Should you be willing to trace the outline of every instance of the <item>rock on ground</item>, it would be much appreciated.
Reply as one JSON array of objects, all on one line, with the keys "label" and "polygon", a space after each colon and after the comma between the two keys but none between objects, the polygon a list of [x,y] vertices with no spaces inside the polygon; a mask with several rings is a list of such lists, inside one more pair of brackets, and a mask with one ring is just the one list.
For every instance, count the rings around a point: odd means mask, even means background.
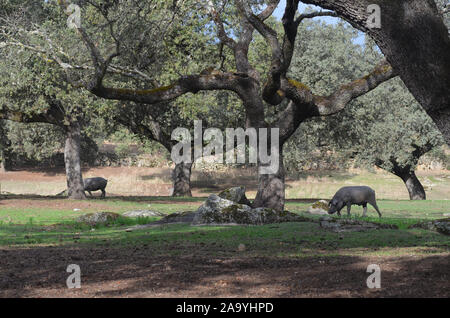
[{"label": "rock on ground", "polygon": [[376,229],[398,229],[397,225],[375,223],[373,222],[364,221],[353,219],[338,218],[334,218],[326,216],[327,217],[321,217],[319,221],[322,228],[335,232],[359,232]]},{"label": "rock on ground", "polygon": [[314,203],[309,207],[308,208],[307,212],[311,214],[320,215],[327,215],[328,213],[328,202],[324,200],[321,200]]},{"label": "rock on ground", "polygon": [[247,204],[239,203],[248,201],[245,195],[245,187],[235,187],[221,192],[219,195],[211,194],[203,204],[195,211],[178,212],[170,214],[157,221],[144,225],[136,225],[125,230],[130,231],[172,223],[182,223],[196,225],[235,225],[239,224],[254,225],[287,222],[294,222],[311,221],[309,219],[287,211],[278,211],[268,208],[253,208]]},{"label": "rock on ground", "polygon": [[439,232],[440,233],[446,235],[450,235],[450,218],[444,218],[446,219],[442,219],[436,220],[423,222],[412,225],[408,228],[420,228]]},{"label": "rock on ground", "polygon": [[76,220],[77,222],[84,223],[91,225],[94,225],[107,223],[115,220],[120,217],[120,214],[112,212],[99,212],[95,213],[90,213],[83,215],[79,216]]},{"label": "rock on ground", "polygon": [[132,210],[134,211],[129,211],[122,214],[123,216],[130,217],[148,217],[161,216],[165,216],[165,214],[161,212],[149,210]]},{"label": "rock on ground", "polygon": [[244,204],[239,204],[229,200],[225,199],[213,194],[209,196],[203,205],[198,209],[193,221],[194,225],[203,224],[242,224],[257,225],[273,223],[299,221],[303,220],[303,218],[293,213],[286,211],[279,212],[268,208],[257,208],[253,209],[249,206]]},{"label": "rock on ground", "polygon": [[237,203],[233,201],[219,197],[218,195],[212,194],[207,199],[198,209],[195,216],[193,220],[193,224],[200,224],[223,223],[237,223],[233,217],[233,215],[238,216],[236,215],[243,214],[251,210],[251,207],[247,205]]},{"label": "rock on ground", "polygon": [[185,211],[183,212],[177,212],[166,215],[163,219],[159,220],[159,222],[164,223],[191,223],[194,219],[196,212],[194,211]]},{"label": "rock on ground", "polygon": [[243,204],[251,207],[251,203],[247,198],[245,194],[246,189],[242,186],[239,187],[235,187],[227,189],[221,192],[218,196],[224,199],[226,199],[234,202],[239,204]]},{"label": "rock on ground", "polygon": [[67,189],[63,191],[58,193],[59,194],[54,195],[57,196],[67,196],[68,194],[68,190]]},{"label": "rock on ground", "polygon": [[191,224],[193,220],[196,213],[195,211],[185,211],[183,212],[177,212],[167,215],[161,219],[160,220],[143,225],[136,225],[132,227],[126,229],[125,231],[130,232],[135,230],[147,228],[151,227],[160,226],[166,224],[180,223]]}]

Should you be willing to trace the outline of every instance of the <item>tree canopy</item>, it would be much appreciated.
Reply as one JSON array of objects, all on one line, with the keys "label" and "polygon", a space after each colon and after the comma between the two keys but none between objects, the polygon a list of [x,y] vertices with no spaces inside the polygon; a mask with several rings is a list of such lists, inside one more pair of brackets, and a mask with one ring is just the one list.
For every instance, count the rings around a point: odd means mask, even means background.
[{"label": "tree canopy", "polygon": [[[156,0],[142,2],[137,0],[117,1],[82,0],[73,2],[81,7],[81,11],[64,1],[51,1],[40,3],[40,11],[46,14],[36,23],[25,2],[18,1],[22,9],[3,16],[1,29],[2,46],[27,51],[58,68],[58,81],[64,77],[67,93],[82,94],[89,92],[103,99],[119,101],[128,108],[137,114],[145,107],[147,117],[169,116],[173,120],[173,108],[183,104],[178,118],[186,118],[185,114],[206,114],[198,104],[205,105],[205,92],[230,92],[242,102],[246,127],[280,129],[281,154],[283,145],[304,121],[314,117],[334,115],[344,110],[352,101],[376,88],[381,84],[399,75],[445,135],[446,124],[442,122],[448,114],[448,102],[447,80],[448,54],[443,54],[448,43],[448,33],[445,27],[445,38],[442,33],[443,20],[432,0],[419,4],[416,0],[411,21],[399,17],[407,8],[382,2],[384,27],[379,31],[367,27],[366,0],[350,1],[306,1],[334,11],[326,11],[298,13],[299,0],[287,0],[281,26],[271,18],[280,1],[177,1],[171,2]],[[365,65],[359,65],[348,48],[343,47],[342,61],[326,64],[324,59],[315,62],[315,74],[290,72],[297,40],[303,41],[303,33],[299,31],[307,20],[319,16],[339,16],[371,35],[389,60],[385,60],[379,55]],[[255,206],[268,206],[279,210],[284,208],[284,170],[281,166],[278,172],[270,175],[260,174]],[[402,51],[411,46],[404,41],[416,42],[419,34],[426,36],[429,46],[418,45],[413,49],[425,51],[415,57]],[[80,14],[80,23],[71,23],[68,29],[64,11],[72,18]],[[424,22],[416,19],[423,12],[429,19],[430,27],[421,31]],[[430,70],[430,58],[443,67],[437,73]],[[420,78],[410,70],[411,64],[423,71]],[[169,120],[150,123],[169,126]],[[300,58],[299,69],[309,60]],[[317,54],[326,58],[326,47]],[[314,82],[314,87],[305,84],[305,78]],[[436,83],[433,74],[437,74],[443,82]],[[401,39],[394,34],[404,34]],[[37,102],[35,107],[45,107]],[[412,32],[405,33],[408,26]]]}]

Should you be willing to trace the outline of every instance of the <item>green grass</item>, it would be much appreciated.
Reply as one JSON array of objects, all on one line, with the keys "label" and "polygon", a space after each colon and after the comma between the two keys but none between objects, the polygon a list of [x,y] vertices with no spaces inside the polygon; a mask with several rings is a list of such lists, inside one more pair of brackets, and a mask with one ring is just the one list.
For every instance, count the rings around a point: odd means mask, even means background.
[{"label": "green grass", "polygon": [[[366,185],[371,187],[375,190],[378,199],[396,200],[400,199],[406,201],[409,197],[405,185],[401,179],[392,174],[383,171],[371,172],[363,170],[358,170],[353,172],[323,171],[306,171],[294,176],[288,176],[286,195],[289,198],[331,198],[337,190],[343,186],[360,185]],[[418,171],[417,176],[426,189],[426,194],[428,199],[436,200],[448,198],[450,191],[450,177],[447,172],[443,171],[439,172],[428,172]]]},{"label": "green grass", "polygon": [[[47,225],[74,220],[78,216],[91,212],[110,211],[120,213],[132,210],[155,210],[166,214],[187,210],[193,210],[203,202],[206,198],[173,198],[151,197],[109,198],[104,200],[96,199],[89,199],[90,207],[75,211],[72,209],[63,209],[28,207],[26,208],[4,207],[0,207],[0,223],[24,224],[28,223],[31,218],[36,225]],[[36,197],[29,202],[31,207],[35,201],[47,202],[50,206],[54,204],[67,202],[67,199],[55,199],[53,196],[50,200],[45,197]],[[188,202],[199,203],[192,207],[179,204],[175,204],[178,202]],[[78,201],[81,205],[87,202],[72,200],[73,205],[76,206]],[[154,203],[154,201],[169,201],[174,203]]]},{"label": "green grass", "polygon": [[[37,208],[32,207],[24,208],[0,207],[0,224],[27,224],[31,220],[36,225],[47,225],[70,221],[83,214],[91,212],[106,211],[112,211],[120,213],[132,210],[155,210],[167,214],[175,212],[190,210],[194,210],[201,205],[205,198],[197,198],[146,197],[142,198],[108,198],[104,200],[89,200],[90,208],[83,209],[79,211],[59,209]],[[369,204],[368,209],[368,219],[372,221],[391,222],[396,222],[400,225],[403,223],[408,225],[415,223],[420,220],[435,219],[442,218],[444,213],[450,212],[450,201],[446,200],[409,201],[403,200],[378,200],[379,207],[383,214],[383,218],[379,220],[375,211]],[[293,212],[303,214],[311,204],[309,203],[287,202],[286,209]],[[362,215],[362,207],[356,206],[352,206],[352,216]],[[30,205],[38,201],[45,201],[48,199],[44,198],[30,200]],[[53,202],[66,202],[65,198],[59,200],[53,199],[49,205]],[[195,204],[191,205],[178,204],[181,202],[189,202]],[[169,201],[174,203],[155,203],[155,201]],[[344,209],[341,214],[346,216],[346,209]],[[80,200],[80,204],[85,202]]]},{"label": "green grass", "polygon": [[122,247],[141,245],[152,250],[155,255],[176,255],[194,252],[201,252],[213,256],[224,256],[235,255],[239,244],[245,244],[246,250],[240,254],[251,256],[292,256],[296,257],[323,256],[331,256],[336,254],[338,250],[344,255],[356,255],[362,253],[384,253],[394,255],[401,249],[406,249],[408,253],[425,251],[437,253],[449,251],[449,238],[434,232],[417,229],[411,230],[375,230],[367,232],[335,233],[322,230],[317,223],[307,222],[300,223],[289,223],[260,226],[204,227],[194,227],[187,225],[176,224],[130,232],[125,232],[123,226],[114,225],[98,227],[93,229],[89,227],[66,224],[48,230],[30,225],[14,225],[0,226],[1,235],[0,245],[32,245],[36,244],[51,245],[76,245]]},{"label": "green grass", "polygon": [[[383,218],[378,218],[375,211],[370,206],[367,218],[361,218],[362,208],[357,206],[352,207],[352,218],[397,225],[399,230],[375,230],[358,233],[334,233],[321,229],[316,221],[320,217],[306,214],[308,203],[289,202],[286,207],[290,211],[309,217],[312,222],[275,224],[260,226],[231,226],[227,227],[207,226],[200,227],[177,224],[126,232],[127,227],[137,224],[146,224],[159,218],[140,218],[136,219],[120,218],[110,224],[93,227],[75,222],[75,217],[88,212],[105,211],[105,206],[119,213],[137,209],[149,209],[167,213],[189,210],[194,210],[205,199],[197,198],[161,198],[149,197],[138,201],[128,198],[111,198],[103,200],[91,200],[89,209],[81,211],[34,208],[0,208],[0,246],[64,245],[101,246],[123,247],[137,245],[143,245],[149,248],[157,255],[175,255],[188,254],[193,251],[205,253],[212,256],[234,255],[238,253],[251,256],[275,256],[279,255],[296,257],[329,256],[340,254],[354,255],[362,253],[396,255],[400,253],[446,253],[450,251],[450,237],[433,232],[419,229],[408,229],[409,225],[426,220],[442,218],[444,213],[449,212],[449,201],[443,200],[419,201],[403,201],[379,200],[379,206],[383,214]],[[237,252],[238,244],[244,244],[246,248],[245,252]],[[196,205],[179,204],[180,202],[192,202]],[[154,203],[158,201],[170,201],[174,203]],[[37,198],[33,200],[47,200]]]},{"label": "green grass", "polygon": [[[362,207],[356,206],[352,206],[351,213],[351,218],[372,222],[395,225],[400,229],[405,230],[410,226],[427,220],[440,219],[444,218],[444,213],[448,213],[450,210],[450,201],[446,200],[409,201],[397,200],[399,201],[385,200],[377,200],[377,203],[384,217],[379,218],[374,208],[368,205],[367,217],[362,217],[363,210]],[[312,216],[309,214],[304,212],[310,204],[300,203],[288,203],[288,209],[301,215],[311,217],[318,220],[321,216]],[[341,212],[343,218],[348,217],[345,207]]]}]

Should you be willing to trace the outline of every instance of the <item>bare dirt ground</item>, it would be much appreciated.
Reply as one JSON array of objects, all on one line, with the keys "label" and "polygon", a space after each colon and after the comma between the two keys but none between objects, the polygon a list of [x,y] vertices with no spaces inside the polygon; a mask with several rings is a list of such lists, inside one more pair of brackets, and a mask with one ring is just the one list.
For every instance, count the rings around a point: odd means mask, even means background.
[{"label": "bare dirt ground", "polygon": [[[380,170],[373,174],[363,170],[352,169],[346,172],[325,171],[317,172],[306,172],[296,175],[288,175],[286,182],[286,196],[291,199],[298,198],[320,198],[331,197],[339,187],[346,185],[369,185],[377,192],[377,199],[409,199],[408,193],[404,184],[398,177]],[[172,191],[171,168],[167,167],[156,168],[134,167],[98,167],[83,169],[83,178],[98,176],[108,179],[108,185],[106,189],[108,196],[170,196]],[[0,173],[0,192],[18,194],[55,195],[66,188],[64,169],[50,169],[42,170],[28,169]],[[257,174],[254,168],[237,169],[224,169],[223,171],[193,170],[191,179],[192,195],[198,197],[204,197],[230,187],[238,185],[245,186],[247,195],[250,199],[255,196],[257,188]],[[426,190],[428,199],[446,199],[450,190],[450,171],[445,170],[416,171],[419,178]]]},{"label": "bare dirt ground", "polygon": [[[99,167],[97,168],[89,168],[83,169],[83,177],[86,178],[100,176],[108,179],[108,184],[106,190],[108,195],[115,196],[128,195],[140,196],[144,195],[153,196],[170,196],[172,189],[171,168],[110,167]],[[24,170],[10,171],[0,174],[1,191],[18,194],[54,195],[64,190],[66,186],[66,179],[64,169],[28,169]],[[200,171],[194,171],[191,180],[192,192],[193,196],[204,196],[217,189],[235,186],[237,181],[240,185],[246,186],[249,191],[256,191],[256,173],[250,169],[235,171],[223,175],[217,174],[213,177],[211,173]]]},{"label": "bare dirt ground", "polygon": [[[152,251],[144,246],[124,249],[103,247],[99,248],[36,247],[28,248],[0,248],[0,297],[450,297],[450,255],[419,257],[410,256],[400,257],[361,257],[341,256],[330,258],[257,258],[236,256],[229,258],[212,258],[203,256],[199,253],[176,257],[159,257],[152,255]],[[66,272],[67,265],[75,263],[81,266],[81,289],[67,289],[66,280],[70,274]],[[381,289],[367,289],[366,281],[370,273],[366,273],[368,264],[378,264],[381,269]]]}]

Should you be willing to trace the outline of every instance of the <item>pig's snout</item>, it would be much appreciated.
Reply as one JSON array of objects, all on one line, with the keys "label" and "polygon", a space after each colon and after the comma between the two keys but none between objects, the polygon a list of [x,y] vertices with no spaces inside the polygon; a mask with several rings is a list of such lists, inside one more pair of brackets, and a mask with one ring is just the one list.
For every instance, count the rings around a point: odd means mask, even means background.
[{"label": "pig's snout", "polygon": [[333,214],[337,212],[337,211],[336,207],[332,204],[330,203],[329,205],[328,214]]}]

